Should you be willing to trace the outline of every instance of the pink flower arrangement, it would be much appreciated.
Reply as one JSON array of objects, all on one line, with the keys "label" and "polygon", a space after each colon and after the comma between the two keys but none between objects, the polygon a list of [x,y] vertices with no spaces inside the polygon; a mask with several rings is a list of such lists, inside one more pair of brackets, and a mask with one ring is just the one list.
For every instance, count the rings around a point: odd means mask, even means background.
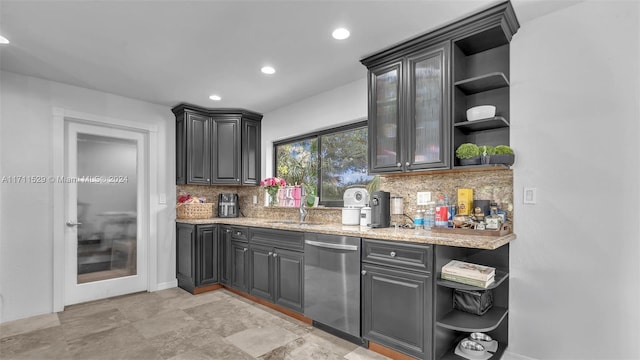
[{"label": "pink flower arrangement", "polygon": [[271,177],[265,179],[260,182],[260,186],[267,187],[275,187],[277,191],[280,186],[286,186],[286,182],[284,179],[280,179],[276,177]]},{"label": "pink flower arrangement", "polygon": [[270,195],[270,204],[274,207],[278,202],[277,195],[279,187],[286,186],[286,180],[275,177],[271,177],[265,179],[260,182],[260,186],[264,187]]}]

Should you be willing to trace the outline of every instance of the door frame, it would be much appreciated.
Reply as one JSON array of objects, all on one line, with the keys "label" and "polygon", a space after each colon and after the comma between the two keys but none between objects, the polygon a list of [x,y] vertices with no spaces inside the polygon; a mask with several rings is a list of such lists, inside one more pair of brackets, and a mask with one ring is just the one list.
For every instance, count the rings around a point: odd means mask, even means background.
[{"label": "door frame", "polygon": [[[145,200],[142,224],[146,224],[147,242],[147,291],[157,291],[157,220],[155,214],[159,212],[158,197],[158,150],[158,129],[156,125],[140,123],[80,112],[54,107],[52,111],[52,152],[53,176],[56,178],[64,176],[65,152],[65,145],[64,141],[65,133],[64,125],[66,120],[70,120],[81,123],[139,132],[146,136],[146,157],[148,178],[147,183],[147,190],[144,195]],[[65,246],[65,203],[64,184],[50,183],[48,186],[52,187],[53,201],[52,217],[53,245],[53,312],[59,312],[64,310],[65,302],[65,267],[66,263]]]}]

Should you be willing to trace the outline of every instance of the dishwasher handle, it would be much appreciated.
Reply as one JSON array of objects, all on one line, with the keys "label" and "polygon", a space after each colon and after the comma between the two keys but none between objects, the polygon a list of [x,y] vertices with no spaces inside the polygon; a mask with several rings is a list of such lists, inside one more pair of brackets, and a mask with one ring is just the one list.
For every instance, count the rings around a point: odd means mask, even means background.
[{"label": "dishwasher handle", "polygon": [[305,240],[306,244],[318,247],[333,249],[342,250],[353,251],[357,251],[359,246],[355,245],[337,244],[322,242],[310,240]]}]

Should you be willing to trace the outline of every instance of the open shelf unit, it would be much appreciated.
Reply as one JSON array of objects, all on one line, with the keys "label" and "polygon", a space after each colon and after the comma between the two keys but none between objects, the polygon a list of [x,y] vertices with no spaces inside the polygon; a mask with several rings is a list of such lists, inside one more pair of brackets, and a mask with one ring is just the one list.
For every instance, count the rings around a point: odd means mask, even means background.
[{"label": "open shelf unit", "polygon": [[[482,332],[487,334],[499,343],[498,351],[490,359],[499,359],[508,343],[509,287],[509,243],[494,250],[490,250],[436,246],[434,260],[434,272],[436,276],[436,282],[434,294],[434,328],[434,359],[464,359],[454,353],[455,348],[459,341],[473,332]],[[453,259],[489,266],[496,268],[496,281],[486,289],[441,279],[441,268]],[[461,311],[453,308],[453,297],[454,289],[493,292],[493,306],[483,315],[477,315]]]},{"label": "open shelf unit", "polygon": [[[452,118],[453,128],[452,132],[454,152],[462,143],[474,143],[478,145],[510,145],[509,92],[509,79],[510,73],[509,62],[510,36],[503,31],[500,26],[492,26],[471,34],[467,34],[453,40],[452,54],[453,60],[452,74],[453,80],[453,109]],[[482,105],[496,105],[496,117],[472,121],[467,121],[466,112],[469,108]],[[458,159],[454,158],[454,168],[459,168]]]}]

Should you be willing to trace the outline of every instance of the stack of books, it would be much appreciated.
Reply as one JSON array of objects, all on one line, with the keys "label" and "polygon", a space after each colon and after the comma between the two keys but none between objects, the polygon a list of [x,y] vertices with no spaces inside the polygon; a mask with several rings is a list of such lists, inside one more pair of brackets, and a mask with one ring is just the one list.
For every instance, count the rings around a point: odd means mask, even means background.
[{"label": "stack of books", "polygon": [[495,268],[456,260],[452,260],[444,266],[443,266],[441,274],[442,279],[483,288],[487,288],[495,279]]}]

